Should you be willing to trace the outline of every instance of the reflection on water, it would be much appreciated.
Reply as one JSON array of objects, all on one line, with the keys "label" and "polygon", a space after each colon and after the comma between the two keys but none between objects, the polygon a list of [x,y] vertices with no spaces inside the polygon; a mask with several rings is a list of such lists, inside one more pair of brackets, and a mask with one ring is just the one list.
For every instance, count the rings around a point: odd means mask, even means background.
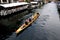
[{"label": "reflection on water", "polygon": [[[19,26],[21,26],[21,24],[23,24],[26,19],[27,19],[30,17],[34,14],[34,12],[30,13],[26,15],[20,19],[18,19],[19,21],[18,21]],[[9,36],[9,38],[7,38],[6,40],[15,40],[16,37],[18,37],[14,31],[11,36]],[[32,10],[33,11],[33,10]]]},{"label": "reflection on water", "polygon": [[[19,26],[20,25],[25,21],[23,20],[26,20],[30,15],[31,17],[32,13],[28,13],[27,9],[26,11],[20,13],[19,11],[16,15],[10,15],[0,19],[0,27],[1,25],[0,29],[1,27],[0,32],[0,40],[4,39],[10,36],[12,32],[16,30]],[[26,15],[26,16],[25,17],[25,15]],[[4,30],[5,30],[5,31],[4,32]],[[2,32],[2,33],[1,34],[1,32]],[[7,37],[4,37],[5,36]]]},{"label": "reflection on water", "polygon": [[[42,15],[44,16],[39,16],[39,18],[29,27],[25,30],[19,35],[18,36],[14,33],[7,39],[5,40],[33,40],[31,39],[36,40],[38,39],[39,40],[47,40],[46,36],[48,36],[44,34],[46,34],[46,30],[45,32],[44,29],[41,28],[44,27],[46,23],[49,18],[49,15]],[[27,15],[23,18],[25,20],[27,17],[33,15],[31,14]],[[37,31],[37,29],[38,29],[38,30]],[[40,36],[40,34],[41,34],[41,35]]]},{"label": "reflection on water", "polygon": [[59,17],[60,19],[60,9],[58,9]]}]

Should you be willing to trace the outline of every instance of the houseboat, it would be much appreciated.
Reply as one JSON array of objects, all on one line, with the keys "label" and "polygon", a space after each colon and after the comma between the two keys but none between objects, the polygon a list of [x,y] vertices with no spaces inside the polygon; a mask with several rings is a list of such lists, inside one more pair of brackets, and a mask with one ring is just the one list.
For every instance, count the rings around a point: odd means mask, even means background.
[{"label": "houseboat", "polygon": [[0,16],[5,16],[9,14],[17,12],[28,8],[29,4],[30,3],[24,2],[16,2],[18,3],[14,3],[4,4],[0,4]]},{"label": "houseboat", "polygon": [[37,2],[30,2],[31,4],[31,8],[37,8],[39,5],[39,3]]}]

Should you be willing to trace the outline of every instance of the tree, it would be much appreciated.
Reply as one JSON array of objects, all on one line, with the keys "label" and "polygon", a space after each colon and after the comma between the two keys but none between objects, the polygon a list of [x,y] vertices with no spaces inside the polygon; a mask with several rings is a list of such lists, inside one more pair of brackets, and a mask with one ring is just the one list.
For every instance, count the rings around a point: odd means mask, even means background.
[{"label": "tree", "polygon": [[25,2],[30,2],[30,0],[25,0]]}]

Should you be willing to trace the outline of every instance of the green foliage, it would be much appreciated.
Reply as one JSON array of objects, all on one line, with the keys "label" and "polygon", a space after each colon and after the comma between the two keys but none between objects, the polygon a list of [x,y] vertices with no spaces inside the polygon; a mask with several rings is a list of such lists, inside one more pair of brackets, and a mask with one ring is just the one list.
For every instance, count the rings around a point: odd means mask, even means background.
[{"label": "green foliage", "polygon": [[29,0],[24,0],[27,2],[29,2]]}]

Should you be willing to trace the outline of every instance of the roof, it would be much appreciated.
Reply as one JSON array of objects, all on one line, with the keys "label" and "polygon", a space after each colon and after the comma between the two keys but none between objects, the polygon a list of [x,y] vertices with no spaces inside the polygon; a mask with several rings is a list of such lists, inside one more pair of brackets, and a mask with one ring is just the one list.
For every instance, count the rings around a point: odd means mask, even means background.
[{"label": "roof", "polygon": [[26,2],[16,2],[18,3],[14,3],[6,4],[1,4],[0,6],[2,6],[6,8],[9,7],[17,6],[21,5],[30,4]]},{"label": "roof", "polygon": [[37,2],[29,2],[32,3],[39,3]]}]

